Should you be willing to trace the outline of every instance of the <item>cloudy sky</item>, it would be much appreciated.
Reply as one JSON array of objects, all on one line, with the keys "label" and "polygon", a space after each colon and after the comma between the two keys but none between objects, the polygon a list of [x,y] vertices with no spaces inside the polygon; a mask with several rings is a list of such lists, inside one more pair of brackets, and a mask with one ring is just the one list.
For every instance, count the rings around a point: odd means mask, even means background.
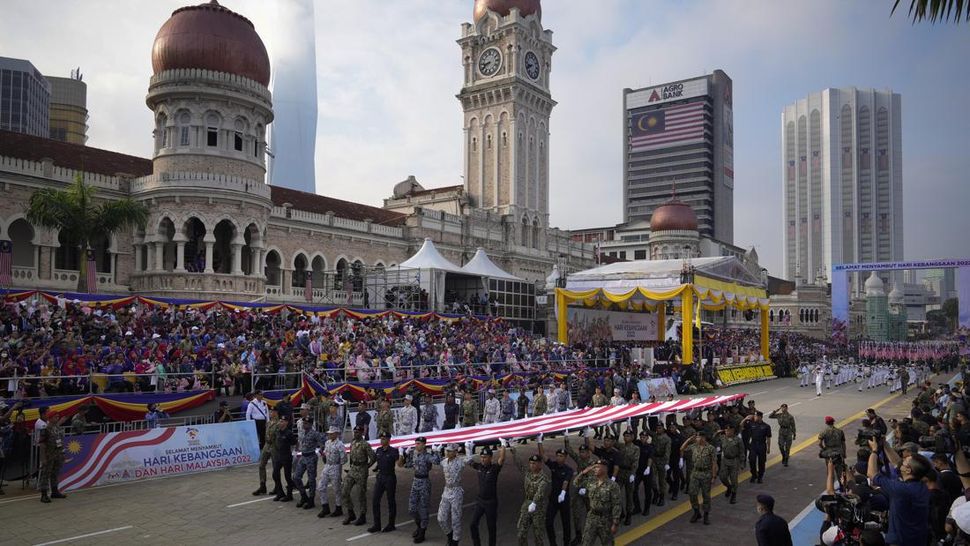
[{"label": "cloudy sky", "polygon": [[[587,0],[545,0],[543,26],[554,31],[553,94],[558,103],[551,121],[551,212],[553,225],[570,228],[606,225],[621,221],[621,90],[704,74],[719,67],[733,77],[735,109],[735,244],[755,247],[773,274],[781,274],[782,248],[780,113],[785,105],[822,88],[848,86],[890,88],[902,95],[906,259],[970,256],[970,106],[970,29],[965,25],[913,25],[902,17],[889,18],[891,0],[731,1]],[[316,0],[318,92],[317,191],[324,194],[380,206],[394,184],[413,173],[426,188],[461,183],[461,107],[455,98],[461,84],[460,54],[456,41],[461,23],[470,20],[473,0]],[[145,157],[151,154],[152,117],[144,102],[149,75],[151,43],[158,28],[183,0],[0,0],[0,55],[30,59],[44,74],[67,76],[72,67],[81,66],[88,86],[90,145]],[[276,11],[281,0],[222,0],[223,4],[251,18],[273,57],[292,39]]]}]

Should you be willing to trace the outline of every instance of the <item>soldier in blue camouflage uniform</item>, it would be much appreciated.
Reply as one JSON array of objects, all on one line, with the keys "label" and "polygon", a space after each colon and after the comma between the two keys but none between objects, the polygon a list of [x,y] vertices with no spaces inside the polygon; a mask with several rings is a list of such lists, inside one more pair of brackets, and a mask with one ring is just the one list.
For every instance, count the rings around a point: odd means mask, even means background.
[{"label": "soldier in blue camouflage uniform", "polygon": [[[368,468],[376,462],[376,453],[363,438],[363,427],[354,427],[354,439],[351,445],[349,456],[350,469],[346,479],[343,484],[343,504],[348,506],[347,517],[342,521],[343,525],[353,524],[358,526],[366,524],[366,513],[367,509],[366,500]],[[358,493],[357,497],[360,508],[360,515],[356,516],[352,495],[353,488],[358,486]]]},{"label": "soldier in blue camouflage uniform", "polygon": [[[316,490],[317,465],[318,451],[324,444],[319,433],[314,429],[310,420],[301,420],[302,434],[298,443],[298,457],[293,473],[293,478],[302,498],[297,505],[298,508],[311,509],[315,506],[314,501]],[[303,473],[307,473],[307,483],[304,487],[303,478]]]},{"label": "soldier in blue camouflage uniform", "polygon": [[418,437],[414,446],[407,451],[404,457],[398,459],[397,465],[414,469],[414,477],[409,495],[409,513],[414,518],[417,528],[412,535],[416,544],[424,541],[429,519],[429,513],[431,494],[431,483],[429,477],[430,470],[433,465],[439,463],[441,459],[440,455],[431,452],[426,449],[426,438]]},{"label": "soldier in blue camouflage uniform", "polygon": [[509,391],[505,390],[500,401],[501,411],[501,421],[509,421],[513,419],[515,412],[515,402],[511,399]]},{"label": "soldier in blue camouflage uniform", "polygon": [[421,412],[421,424],[419,430],[421,433],[431,432],[437,427],[438,415],[438,408],[434,403],[432,398],[428,397],[426,402]]}]

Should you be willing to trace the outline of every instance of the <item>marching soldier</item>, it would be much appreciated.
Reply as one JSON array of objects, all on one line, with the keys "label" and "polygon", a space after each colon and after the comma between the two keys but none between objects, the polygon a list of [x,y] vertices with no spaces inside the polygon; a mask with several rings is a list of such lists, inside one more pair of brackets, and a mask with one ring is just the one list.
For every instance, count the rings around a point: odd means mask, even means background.
[{"label": "marching soldier", "polygon": [[483,422],[486,424],[495,423],[499,422],[501,411],[501,404],[495,396],[495,391],[492,389],[488,389],[486,400],[484,406],[484,411]]},{"label": "marching soldier", "polygon": [[[717,473],[717,466],[715,450],[708,442],[707,433],[701,432],[688,439],[681,448],[681,452],[688,452],[693,462],[688,488],[688,492],[694,513],[690,520],[691,523],[696,523],[701,517],[701,508],[703,508],[703,524],[710,525],[709,513],[711,505],[710,498],[710,492],[713,480]],[[703,506],[699,503],[698,496],[703,498]]]},{"label": "marching soldier", "polygon": [[549,490],[549,479],[542,471],[542,458],[538,455],[534,455],[529,458],[528,469],[524,469],[515,451],[513,449],[513,459],[518,469],[524,474],[525,480],[524,498],[517,523],[518,541],[520,546],[527,546],[530,532],[533,536],[535,544],[540,546],[544,544],[543,533],[545,521],[546,496]]},{"label": "marching soldier", "polygon": [[479,490],[476,502],[476,509],[471,522],[471,537],[475,546],[481,546],[481,541],[479,533],[479,525],[481,518],[485,517],[489,535],[489,546],[495,546],[497,538],[497,478],[504,464],[506,449],[508,445],[508,440],[499,440],[500,447],[497,461],[493,465],[492,458],[493,452],[487,445],[481,452],[481,462],[470,461],[469,465],[477,472],[479,483]]},{"label": "marching soldier", "polygon": [[547,459],[543,450],[542,435],[537,438],[538,454],[550,471],[551,479],[545,517],[545,528],[551,546],[556,546],[555,518],[559,515],[563,529],[563,546],[570,544],[571,519],[569,514],[570,500],[569,488],[574,474],[573,469],[566,464],[567,454],[565,449],[556,450],[556,455],[554,460]]},{"label": "marching soldier", "polygon": [[[270,411],[270,419],[267,425],[266,430],[265,442],[260,454],[258,471],[259,475],[260,485],[258,489],[252,493],[255,496],[265,495],[267,491],[266,487],[267,477],[266,467],[276,450],[276,437],[279,420],[279,415],[277,409],[273,408]],[[274,490],[272,494],[276,495],[281,492]]]},{"label": "marching soldier", "polygon": [[796,427],[794,417],[789,413],[787,404],[782,404],[778,409],[770,413],[769,418],[777,419],[779,428],[778,446],[782,457],[782,462],[783,466],[787,467],[789,461],[791,446],[796,437]]},{"label": "marching soldier", "polygon": [[445,482],[439,506],[437,518],[443,532],[447,537],[447,546],[456,546],[460,541],[462,526],[461,521],[464,491],[461,482],[461,472],[466,464],[470,462],[472,458],[473,442],[466,442],[465,447],[465,457],[457,458],[458,444],[448,444],[445,449],[445,458],[440,460]]},{"label": "marching soldier", "polygon": [[[367,442],[363,440],[363,430],[355,427],[354,432],[354,439],[351,445],[349,456],[350,469],[346,480],[343,484],[342,500],[348,507],[347,515],[343,521],[343,525],[353,524],[358,526],[366,524],[366,494],[368,470],[376,461],[376,454]],[[358,489],[357,499],[360,510],[360,516],[355,515],[352,493],[355,485]]]},{"label": "marching soldier", "polygon": [[[328,438],[324,445],[323,452],[324,468],[319,486],[321,509],[317,516],[321,518],[328,516],[338,517],[343,515],[341,500],[341,486],[343,466],[346,461],[345,445],[340,437],[340,430],[335,427],[331,427],[327,431]],[[329,485],[333,485],[334,495],[334,501],[336,508],[333,512],[330,511],[328,489]]]},{"label": "marching soldier", "polygon": [[766,461],[770,451],[771,427],[763,421],[763,412],[757,411],[754,415],[750,415],[744,419],[748,422],[749,440],[749,448],[748,453],[749,467],[751,475],[750,483],[763,483]]},{"label": "marching soldier", "polygon": [[571,483],[572,488],[570,492],[572,519],[575,536],[572,542],[572,546],[576,546],[581,540],[583,528],[582,523],[582,518],[589,510],[589,504],[587,492],[587,482],[589,478],[588,474],[584,479],[578,479],[584,470],[595,463],[589,448],[589,436],[593,431],[587,430],[584,436],[584,442],[580,445],[578,453],[571,448],[568,436],[564,437],[564,444],[567,454],[572,458],[576,465],[577,476]]},{"label": "marching soldier", "polygon": [[[274,488],[277,492],[273,500],[280,502],[289,502],[293,500],[292,494],[295,488],[292,478],[292,467],[293,457],[292,450],[297,440],[290,427],[290,423],[287,416],[280,416],[276,427],[275,450],[272,456]],[[281,481],[281,472],[287,484],[285,493]]]},{"label": "marching soldier", "polygon": [[639,447],[633,443],[634,439],[634,434],[632,430],[628,429],[623,432],[623,445],[620,447],[619,470],[617,477],[617,482],[621,487],[621,503],[624,515],[624,525],[629,526],[631,522],[633,507],[634,488],[635,478],[634,472],[638,464],[640,452]]},{"label": "marching soldier", "polygon": [[548,409],[548,400],[544,388],[540,385],[535,391],[533,399],[533,417],[545,415]]},{"label": "marching soldier", "polygon": [[723,431],[718,431],[718,438],[721,456],[721,461],[719,477],[721,482],[727,489],[726,496],[731,504],[735,504],[738,486],[738,477],[742,463],[743,451],[743,446],[740,439],[737,435],[735,425],[728,423]]},{"label": "marching soldier", "polygon": [[438,413],[438,408],[434,403],[432,398],[429,396],[421,412],[421,423],[419,431],[423,433],[432,432],[437,427]]},{"label": "marching soldier", "polygon": [[409,495],[409,512],[416,524],[416,529],[412,535],[415,544],[424,542],[429,519],[429,515],[431,492],[431,484],[429,475],[432,465],[439,463],[441,459],[437,453],[433,453],[427,450],[425,437],[418,437],[415,442],[415,446],[409,449],[403,458],[398,459],[398,466],[414,469],[414,477]]},{"label": "marching soldier", "polygon": [[471,392],[466,392],[464,396],[464,400],[462,404],[462,427],[473,427],[477,425],[478,421],[478,406],[476,401],[474,400]]},{"label": "marching soldier", "polygon": [[[634,491],[633,501],[634,505],[633,510],[634,514],[641,513],[644,515],[649,515],[654,490],[652,480],[652,461],[654,450],[651,438],[647,430],[641,430],[639,440],[635,440],[634,443],[638,448],[638,457],[635,474]],[[644,490],[644,500],[642,506],[640,502],[640,490],[641,484]]]},{"label": "marching soldier", "polygon": [[[417,427],[418,423],[417,409],[412,404],[413,396],[409,394],[404,397],[404,406],[398,412],[396,422],[397,434],[402,436],[414,433]],[[391,436],[391,432],[385,432],[383,433]]]},{"label": "marching soldier", "polygon": [[385,434],[393,434],[394,426],[394,415],[390,408],[390,403],[386,399],[381,401],[380,405],[380,409],[376,417],[377,435]]},{"label": "marching soldier", "polygon": [[65,499],[66,495],[60,493],[58,485],[58,476],[65,459],[64,433],[61,427],[62,417],[59,413],[52,412],[48,414],[47,425],[40,433],[40,442],[41,450],[44,454],[44,460],[39,473],[39,487],[41,491],[41,503],[50,503],[52,499]]},{"label": "marching soldier", "polygon": [[[313,427],[311,421],[308,419],[301,422],[302,434],[299,438],[297,459],[293,477],[301,496],[297,508],[311,509],[315,506],[314,501],[316,491],[317,461],[319,450],[324,444],[319,434]],[[303,473],[307,473],[307,483],[304,487]]]},{"label": "marching soldier", "polygon": [[[371,533],[384,532],[390,532],[395,530],[396,513],[397,509],[396,500],[396,480],[395,467],[399,457],[398,449],[390,446],[390,436],[385,434],[380,437],[381,445],[376,451],[377,476],[372,504],[374,519],[374,523],[367,531]],[[380,500],[386,493],[388,508],[388,523],[386,527],[381,528]]]},{"label": "marching soldier", "polygon": [[[614,536],[618,529],[620,521],[620,493],[619,486],[607,477],[607,471],[608,461],[601,459],[581,472],[574,480],[576,485],[584,484],[587,490],[590,507],[583,530],[582,546],[592,546],[596,540],[601,544],[610,546],[614,544]],[[591,471],[595,473],[592,479],[586,477]]]},{"label": "marching soldier", "polygon": [[665,498],[667,490],[666,474],[670,467],[669,462],[671,455],[672,445],[671,440],[665,430],[663,423],[658,420],[655,425],[652,443],[654,447],[654,452],[652,460],[652,468],[651,472],[657,493],[657,506],[662,507],[665,503]]},{"label": "marching soldier", "polygon": [[824,418],[826,427],[818,436],[820,452],[820,457],[826,460],[832,460],[836,470],[836,476],[842,476],[845,468],[846,446],[844,432],[835,426],[835,419],[829,415]]}]

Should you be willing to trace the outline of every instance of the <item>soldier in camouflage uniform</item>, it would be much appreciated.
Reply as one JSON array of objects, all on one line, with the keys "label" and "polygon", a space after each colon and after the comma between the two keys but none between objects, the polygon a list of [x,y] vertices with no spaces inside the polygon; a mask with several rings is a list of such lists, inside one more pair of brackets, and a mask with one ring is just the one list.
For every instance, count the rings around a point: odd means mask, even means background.
[{"label": "soldier in camouflage uniform", "polygon": [[[619,527],[621,511],[620,490],[618,485],[607,477],[607,468],[608,462],[604,460],[599,460],[594,464],[587,467],[573,480],[576,485],[585,484],[590,507],[582,535],[582,546],[591,546],[597,541],[601,544],[610,546],[614,544],[614,537]],[[595,476],[590,479],[589,472],[595,472]]]},{"label": "soldier in camouflage uniform", "polygon": [[320,394],[314,406],[312,399],[310,403],[312,405],[311,409],[318,430],[322,433],[329,429],[329,424],[330,408],[333,404],[329,392],[325,391]]},{"label": "soldier in camouflage uniform", "polygon": [[462,427],[473,427],[477,425],[478,421],[478,404],[474,399],[472,393],[466,391],[462,405]]},{"label": "soldier in camouflage uniform", "polygon": [[[265,442],[260,454],[258,471],[260,484],[259,488],[251,494],[258,496],[267,494],[266,484],[267,480],[267,475],[266,468],[276,449],[276,437],[279,420],[278,411],[274,408],[270,410],[270,419],[266,427],[265,438]],[[274,490],[271,494],[276,495],[282,492]]]},{"label": "soldier in camouflage uniform", "polygon": [[[343,466],[347,458],[344,444],[340,436],[340,430],[335,427],[326,430],[328,438],[325,443],[322,451],[324,466],[318,489],[320,494],[321,510],[318,514],[320,518],[328,516],[338,517],[343,515],[341,500],[341,485]],[[329,484],[333,486],[334,494],[334,500],[336,508],[333,512],[330,511],[328,489]]]},{"label": "soldier in camouflage uniform", "polygon": [[424,437],[418,437],[415,442],[415,446],[409,449],[403,457],[397,460],[400,467],[414,468],[414,477],[409,495],[409,513],[414,518],[417,528],[412,535],[416,544],[424,541],[429,519],[429,513],[431,493],[431,484],[429,475],[432,465],[440,463],[441,456],[426,449],[426,441]]},{"label": "soldier in camouflage uniform", "polygon": [[[312,509],[315,505],[318,452],[324,445],[321,435],[315,430],[309,420],[301,421],[302,433],[298,442],[298,450],[296,464],[293,471],[293,479],[301,496],[296,508]],[[304,487],[303,473],[307,473],[307,481]]]},{"label": "soldier in camouflage uniform", "polygon": [[620,455],[618,462],[619,470],[617,477],[617,483],[621,489],[621,504],[624,517],[624,525],[630,526],[633,509],[633,502],[635,477],[634,473],[638,464],[640,452],[639,448],[634,442],[634,432],[630,429],[623,431],[623,444],[619,447]]},{"label": "soldier in camouflage uniform", "polygon": [[700,432],[685,441],[681,449],[682,453],[689,454],[693,463],[688,488],[688,492],[694,513],[690,520],[691,524],[697,522],[701,517],[701,506],[698,500],[698,496],[703,497],[703,524],[709,525],[709,513],[711,505],[710,498],[710,493],[712,482],[717,473],[717,465],[715,448],[710,444],[706,432]]},{"label": "soldier in camouflage uniform", "polygon": [[421,412],[421,424],[419,430],[421,433],[431,432],[437,428],[438,416],[438,408],[434,403],[432,398],[428,397],[426,402]]},{"label": "soldier in camouflage uniform", "polygon": [[654,455],[652,461],[652,467],[651,476],[657,492],[657,506],[664,506],[667,489],[666,473],[669,468],[669,462],[672,448],[671,441],[662,423],[658,421],[655,426],[652,438],[652,443],[654,447]]},{"label": "soldier in camouflage uniform", "polygon": [[820,452],[820,458],[827,460],[832,460],[835,467],[837,477],[843,475],[845,469],[846,445],[844,432],[835,426],[835,422],[834,418],[826,415],[825,419],[826,427],[818,436]]},{"label": "soldier in camouflage uniform", "polygon": [[50,503],[52,499],[63,499],[67,497],[59,491],[58,482],[58,476],[65,459],[64,431],[60,426],[62,419],[60,414],[52,412],[48,415],[47,426],[41,431],[39,444],[44,454],[44,459],[39,472],[38,486],[41,490],[41,502]]},{"label": "soldier in camouflage uniform", "polygon": [[376,417],[377,436],[379,436],[384,433],[393,435],[394,431],[394,415],[390,408],[390,403],[386,400],[382,400],[380,404],[380,409]]},{"label": "soldier in camouflage uniform", "polygon": [[533,399],[533,417],[544,415],[548,409],[548,400],[544,388],[540,385],[536,390]]},{"label": "soldier in camouflage uniform", "polygon": [[743,445],[736,432],[736,428],[734,424],[728,422],[723,433],[719,431],[717,438],[721,456],[721,460],[719,477],[721,482],[727,489],[726,496],[731,504],[735,504],[738,486],[738,477],[742,463],[743,451]]},{"label": "soldier in camouflage uniform", "polygon": [[[600,387],[596,387],[594,395],[592,397],[592,406],[595,408],[606,406],[609,400],[603,393]],[[604,426],[597,426],[595,429],[595,434],[594,439],[601,439],[603,435]]]},{"label": "soldier in camouflage uniform", "polygon": [[796,437],[796,427],[794,417],[789,413],[787,404],[782,404],[780,408],[770,413],[769,418],[777,419],[779,428],[778,446],[782,457],[782,462],[783,466],[787,467],[789,461],[791,446]]},{"label": "soldier in camouflage uniform", "polygon": [[[342,523],[346,525],[353,524],[358,526],[366,524],[366,513],[367,507],[366,503],[368,468],[377,461],[375,450],[363,439],[363,429],[355,426],[354,433],[354,439],[351,445],[348,459],[350,464],[349,472],[343,484],[342,499],[344,504],[348,507],[347,515]],[[355,512],[352,492],[355,486],[358,487],[357,502],[361,509],[358,517]]]},{"label": "soldier in camouflage uniform", "polygon": [[449,444],[445,450],[446,458],[439,460],[444,476],[444,487],[440,501],[437,517],[440,526],[447,537],[448,546],[457,545],[460,540],[462,527],[462,517],[464,490],[461,484],[461,473],[465,465],[472,461],[473,442],[466,442],[465,447],[465,456],[457,457],[458,444]]},{"label": "soldier in camouflage uniform", "polygon": [[[418,426],[418,414],[417,409],[412,404],[413,396],[409,394],[404,397],[404,406],[398,410],[396,422],[397,435],[404,435],[413,434],[416,430]],[[393,432],[387,432],[388,435],[393,435]]]},{"label": "soldier in camouflage uniform", "polygon": [[[588,467],[596,463],[592,456],[589,446],[588,434],[577,452],[571,448],[568,436],[564,437],[564,444],[567,454],[572,458],[576,465],[577,477],[572,480],[572,488],[569,495],[570,499],[572,518],[575,536],[573,544],[577,544],[582,540],[583,522],[583,515],[589,511],[589,502],[587,492],[587,481],[592,478],[588,475],[578,480],[582,472]],[[587,434],[592,432],[587,430]]]},{"label": "soldier in camouflage uniform", "polygon": [[517,454],[513,449],[513,459],[516,466],[525,476],[525,485],[524,498],[517,523],[518,542],[520,546],[528,546],[528,538],[531,531],[536,545],[544,545],[546,500],[550,484],[549,478],[542,472],[542,458],[537,455],[529,457],[528,469],[524,468]]}]

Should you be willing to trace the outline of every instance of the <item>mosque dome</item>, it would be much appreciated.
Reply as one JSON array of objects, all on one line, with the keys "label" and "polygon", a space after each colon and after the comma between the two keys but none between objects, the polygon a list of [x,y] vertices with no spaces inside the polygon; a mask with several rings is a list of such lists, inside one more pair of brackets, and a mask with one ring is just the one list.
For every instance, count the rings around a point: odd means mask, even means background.
[{"label": "mosque dome", "polygon": [[654,210],[650,219],[650,228],[651,232],[656,232],[672,230],[698,231],[698,222],[697,215],[689,205],[674,197],[661,206]]},{"label": "mosque dome", "polygon": [[152,49],[152,65],[154,74],[173,69],[202,69],[232,74],[253,80],[265,86],[270,83],[270,61],[265,47],[251,21],[219,4],[217,0],[212,0],[206,3],[177,9],[158,31]]},{"label": "mosque dome", "polygon": [[872,272],[865,283],[865,291],[867,296],[876,296],[885,295],[884,284],[882,280],[877,276],[876,272]]},{"label": "mosque dome", "polygon": [[893,304],[904,304],[905,300],[905,295],[896,283],[891,291],[888,296],[888,303],[892,305]]},{"label": "mosque dome", "polygon": [[474,8],[474,21],[477,22],[485,16],[489,10],[493,11],[503,16],[508,16],[512,8],[518,8],[523,17],[530,15],[535,14],[541,19],[541,4],[540,0],[476,0]]}]

